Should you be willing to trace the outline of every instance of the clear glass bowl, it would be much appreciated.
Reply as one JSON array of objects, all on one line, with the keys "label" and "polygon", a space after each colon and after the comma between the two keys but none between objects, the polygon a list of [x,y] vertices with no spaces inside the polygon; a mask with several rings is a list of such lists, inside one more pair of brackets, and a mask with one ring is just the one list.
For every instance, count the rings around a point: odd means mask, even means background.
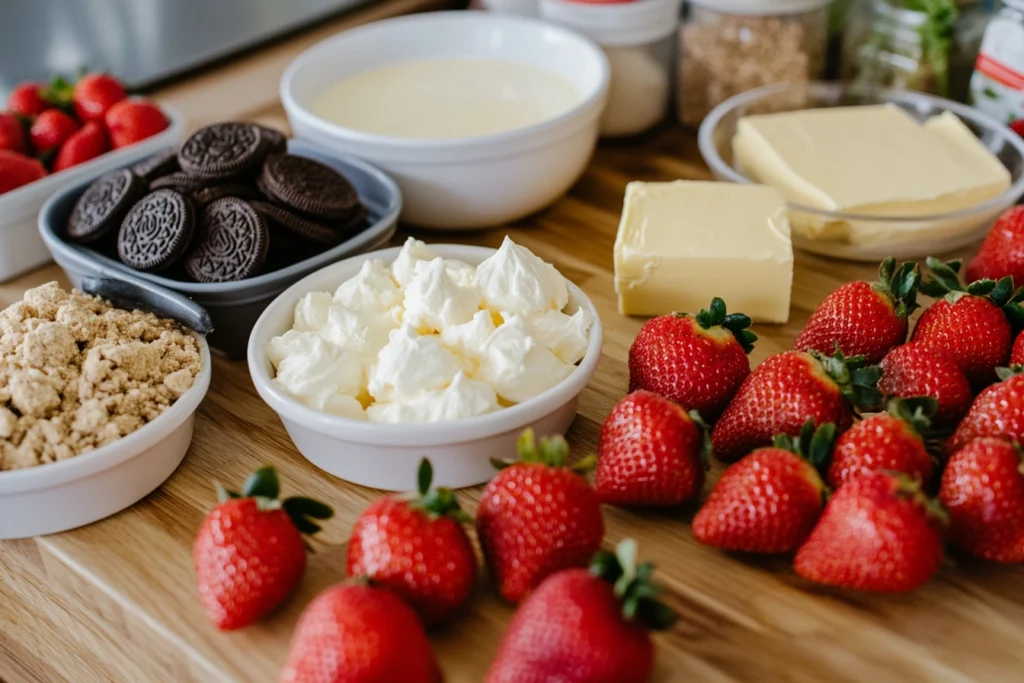
[{"label": "clear glass bowl", "polygon": [[994,119],[968,106],[934,96],[910,91],[884,90],[834,83],[778,84],[752,90],[733,97],[716,107],[703,122],[699,131],[699,147],[705,161],[719,180],[741,183],[753,183],[733,161],[732,142],[740,118],[746,115],[817,108],[893,103],[922,121],[948,111],[958,116],[1008,170],[1011,176],[1011,186],[1004,194],[974,207],[946,213],[915,216],[886,216],[842,213],[813,208],[789,202],[794,245],[807,251],[832,257],[862,261],[877,261],[889,256],[906,259],[947,252],[967,245],[983,237],[997,216],[1018,201],[1024,192],[1024,140]]}]

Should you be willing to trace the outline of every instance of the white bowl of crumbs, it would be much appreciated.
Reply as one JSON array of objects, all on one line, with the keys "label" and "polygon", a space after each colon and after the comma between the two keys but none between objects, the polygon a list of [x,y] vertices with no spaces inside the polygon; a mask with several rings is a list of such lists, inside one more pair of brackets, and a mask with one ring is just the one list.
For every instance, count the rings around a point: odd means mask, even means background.
[{"label": "white bowl of crumbs", "polygon": [[27,291],[22,299],[0,312],[0,539],[22,538],[58,532],[89,524],[127,508],[159,487],[180,464],[191,442],[195,412],[209,386],[211,371],[209,349],[203,337],[150,313],[118,309],[97,298],[50,283]]},{"label": "white bowl of crumbs", "polygon": [[439,486],[464,487],[486,482],[495,473],[489,459],[515,457],[517,437],[529,426],[541,436],[566,433],[576,414],[580,395],[594,373],[600,356],[602,332],[596,309],[583,292],[538,255],[506,238],[500,249],[458,245],[428,245],[410,238],[404,246],[361,255],[326,267],[293,285],[270,304],[253,329],[248,352],[250,372],[259,395],[277,412],[300,453],[320,468],[345,480],[376,488],[405,491],[414,483],[419,459],[429,457]]}]

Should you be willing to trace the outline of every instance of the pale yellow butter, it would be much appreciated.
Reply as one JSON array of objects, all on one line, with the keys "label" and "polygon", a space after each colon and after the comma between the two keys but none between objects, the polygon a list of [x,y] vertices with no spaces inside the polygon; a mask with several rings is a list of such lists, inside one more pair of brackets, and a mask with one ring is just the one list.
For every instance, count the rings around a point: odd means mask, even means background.
[{"label": "pale yellow butter", "polygon": [[906,216],[943,212],[976,205],[1001,194],[1010,185],[1010,173],[951,112],[921,124],[895,105],[868,106],[818,109],[743,117],[739,122],[733,148],[738,163],[758,180],[781,190],[788,200],[819,209],[871,215]]},{"label": "pale yellow butter", "polygon": [[674,312],[694,312],[707,307],[714,296],[723,298],[731,312],[742,312],[759,322],[787,322],[789,314],[793,258],[785,201],[778,191],[770,187],[708,182],[679,181],[668,183],[633,182],[627,185],[624,207],[614,248],[615,284],[621,314],[651,316]]}]

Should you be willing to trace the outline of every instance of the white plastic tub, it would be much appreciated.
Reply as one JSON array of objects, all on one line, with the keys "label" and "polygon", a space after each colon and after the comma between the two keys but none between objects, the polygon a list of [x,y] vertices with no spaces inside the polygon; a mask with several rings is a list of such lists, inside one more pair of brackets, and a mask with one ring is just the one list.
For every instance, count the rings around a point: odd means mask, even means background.
[{"label": "white plastic tub", "polygon": [[186,131],[186,122],[182,115],[171,107],[161,104],[161,109],[170,121],[168,127],[160,133],[130,146],[109,152],[97,158],[64,171],[50,175],[28,185],[0,195],[0,282],[6,281],[50,261],[51,257],[37,230],[37,217],[40,209],[49,197],[67,185],[74,184],[87,177],[94,177],[140,160],[166,147],[177,145]]},{"label": "white plastic tub", "polygon": [[[517,438],[529,426],[540,436],[566,433],[577,413],[579,396],[595,372],[601,354],[602,328],[596,307],[579,288],[569,282],[569,313],[581,306],[590,312],[594,320],[585,357],[565,380],[543,393],[516,405],[466,419],[432,424],[400,425],[375,423],[334,416],[310,408],[281,391],[272,381],[274,371],[266,352],[267,341],[291,329],[295,305],[302,296],[313,291],[333,291],[340,283],[355,275],[366,260],[379,259],[388,264],[396,258],[401,248],[393,248],[350,258],[313,273],[286,290],[266,308],[253,330],[248,349],[249,370],[258,394],[279,416],[300,453],[318,467],[338,477],[364,486],[397,491],[406,490],[415,479],[420,460],[426,456],[432,461],[436,485],[460,488],[484,483],[496,474],[490,459],[515,459]],[[472,246],[431,244],[431,248],[439,257],[462,260],[475,266],[494,253],[493,249]]]},{"label": "white plastic tub", "polygon": [[76,528],[103,519],[129,507],[159,487],[176,469],[186,454],[192,439],[195,412],[208,390],[212,373],[209,348],[204,338],[198,335],[202,367],[193,384],[172,406],[150,423],[115,442],[69,459],[25,469],[0,472],[0,540],[20,538],[49,534]]}]

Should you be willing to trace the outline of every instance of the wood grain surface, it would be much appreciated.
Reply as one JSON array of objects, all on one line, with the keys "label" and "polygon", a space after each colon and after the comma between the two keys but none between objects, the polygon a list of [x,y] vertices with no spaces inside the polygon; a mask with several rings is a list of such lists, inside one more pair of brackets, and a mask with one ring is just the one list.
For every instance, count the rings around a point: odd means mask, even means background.
[{"label": "wood grain surface", "polygon": [[[297,453],[276,416],[255,394],[245,364],[216,358],[211,389],[199,411],[193,444],[182,466],[162,488],[132,508],[103,522],[51,537],[0,544],[0,681],[41,683],[274,681],[299,613],[318,591],[344,578],[345,541],[356,516],[379,492],[351,485],[318,471]],[[787,681],[817,683],[824,681],[1024,681],[1024,570],[959,560],[945,568],[922,591],[900,597],[853,594],[811,586],[794,575],[786,558],[760,559],[723,554],[695,543],[688,523],[694,507],[662,512],[642,512],[605,508],[608,547],[625,537],[638,538],[642,556],[656,562],[670,601],[683,617],[673,631],[658,635],[656,681]],[[643,321],[618,315],[613,287],[612,248],[625,185],[629,180],[707,179],[693,135],[671,124],[637,141],[602,145],[582,180],[554,206],[505,230],[464,234],[420,234],[426,240],[498,246],[506,232],[557,267],[595,301],[605,327],[605,341],[598,373],[586,390],[569,438],[576,455],[594,451],[599,425],[627,388],[626,353]],[[195,591],[190,552],[194,531],[215,500],[212,480],[237,483],[264,462],[277,466],[285,493],[300,492],[325,500],[335,508],[297,595],[273,618],[238,633],[220,634],[205,620]],[[277,80],[287,61],[309,44],[355,22],[439,4],[430,0],[401,0],[319,28],[157,94],[186,113],[192,128],[217,120],[247,119],[286,128],[286,120],[277,100]],[[431,635],[449,683],[480,682],[512,613],[482,581],[469,612],[451,627]],[[872,277],[874,268],[797,254],[791,322],[780,326],[758,326],[754,363],[788,347],[811,311],[827,293],[848,280]],[[24,289],[54,279],[67,283],[52,265],[0,287],[0,308],[20,298]],[[460,494],[470,513],[476,508],[478,488]]]}]

